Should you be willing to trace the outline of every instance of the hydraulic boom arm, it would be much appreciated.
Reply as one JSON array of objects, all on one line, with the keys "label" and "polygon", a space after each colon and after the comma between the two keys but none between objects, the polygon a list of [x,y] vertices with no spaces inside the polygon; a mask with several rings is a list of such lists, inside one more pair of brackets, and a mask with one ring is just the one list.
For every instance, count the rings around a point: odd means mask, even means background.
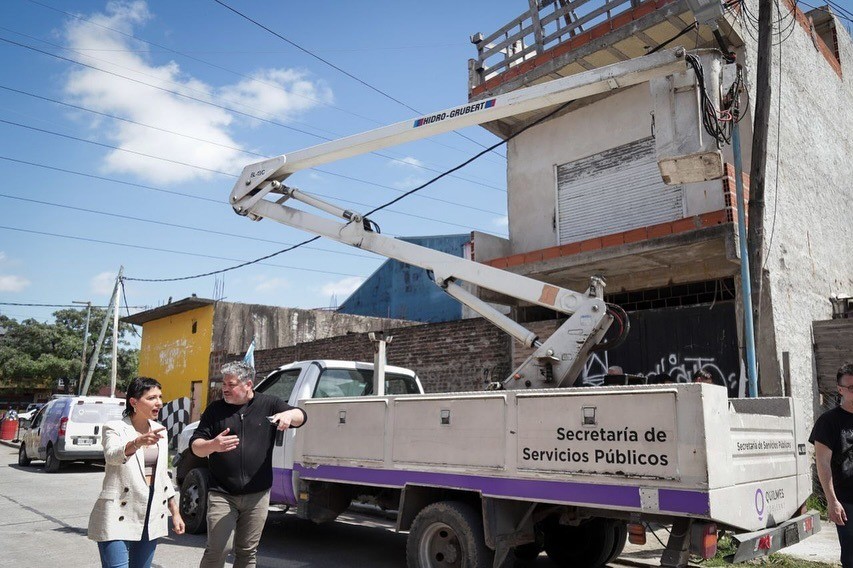
[{"label": "hydraulic boom arm", "polygon": [[[256,220],[266,218],[428,270],[442,289],[535,351],[503,384],[506,389],[572,386],[580,373],[588,355],[602,339],[615,317],[603,300],[604,281],[594,276],[587,291],[580,293],[386,236],[374,231],[372,222],[358,214],[335,206],[281,182],[297,170],[464,127],[552,106],[650,80],[684,70],[684,50],[679,48],[671,52],[665,51],[504,94],[487,100],[464,105],[277,157],[247,166],[232,191],[230,201],[236,212]],[[540,342],[534,334],[460,286],[456,281],[464,281],[495,292],[570,315],[568,319],[546,342]],[[297,201],[343,220],[332,220],[284,204],[290,200]],[[270,193],[282,196],[275,202],[263,198]]]}]

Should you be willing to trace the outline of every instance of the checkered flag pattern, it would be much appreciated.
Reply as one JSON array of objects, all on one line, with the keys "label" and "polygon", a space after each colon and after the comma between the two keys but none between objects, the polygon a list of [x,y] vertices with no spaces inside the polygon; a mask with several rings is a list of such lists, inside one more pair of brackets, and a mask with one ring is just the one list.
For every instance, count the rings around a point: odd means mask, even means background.
[{"label": "checkered flag pattern", "polygon": [[166,427],[169,437],[172,442],[176,441],[178,435],[189,422],[190,418],[191,399],[188,397],[181,397],[168,402],[160,411],[159,422]]}]

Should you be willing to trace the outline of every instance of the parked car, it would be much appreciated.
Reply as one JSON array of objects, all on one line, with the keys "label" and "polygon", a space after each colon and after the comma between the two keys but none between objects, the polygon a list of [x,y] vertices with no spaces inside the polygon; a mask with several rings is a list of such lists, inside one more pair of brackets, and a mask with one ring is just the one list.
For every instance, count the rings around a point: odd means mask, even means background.
[{"label": "parked car", "polygon": [[17,418],[21,421],[31,421],[40,408],[42,408],[46,403],[30,403],[26,408],[26,410],[19,413]]},{"label": "parked car", "polygon": [[27,426],[23,424],[19,434],[21,441],[18,459],[19,465],[25,466],[35,459],[45,461],[45,472],[52,473],[58,471],[64,461],[80,461],[99,462],[103,461],[102,433],[104,423],[121,418],[125,405],[125,400],[116,398],[95,396],[71,396],[54,399],[38,410]]}]

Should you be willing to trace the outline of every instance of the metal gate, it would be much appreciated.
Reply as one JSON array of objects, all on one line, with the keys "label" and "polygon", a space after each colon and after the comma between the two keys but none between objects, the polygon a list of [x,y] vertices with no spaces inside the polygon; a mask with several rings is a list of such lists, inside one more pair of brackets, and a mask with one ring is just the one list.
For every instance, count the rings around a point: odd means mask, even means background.
[{"label": "metal gate", "polygon": [[557,165],[557,221],[559,245],[683,218],[682,186],[664,184],[656,161],[654,139],[649,137],[562,165]]}]

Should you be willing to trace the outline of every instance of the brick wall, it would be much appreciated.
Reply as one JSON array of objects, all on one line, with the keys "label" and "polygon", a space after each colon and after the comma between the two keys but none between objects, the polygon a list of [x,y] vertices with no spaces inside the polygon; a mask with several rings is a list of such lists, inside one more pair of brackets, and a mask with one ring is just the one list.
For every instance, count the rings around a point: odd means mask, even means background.
[{"label": "brick wall", "polygon": [[[426,392],[453,392],[482,390],[488,374],[492,380],[503,380],[510,372],[511,338],[486,320],[475,318],[450,322],[419,325],[393,330],[393,340],[387,349],[388,364],[409,368],[417,372]],[[279,348],[255,351],[255,363],[258,374],[262,376],[279,366],[292,361],[316,359],[337,359],[373,362],[373,346],[366,333],[356,333]],[[212,353],[210,374],[211,381],[220,380],[219,368],[223,362],[242,358],[242,354],[230,354]]]}]

